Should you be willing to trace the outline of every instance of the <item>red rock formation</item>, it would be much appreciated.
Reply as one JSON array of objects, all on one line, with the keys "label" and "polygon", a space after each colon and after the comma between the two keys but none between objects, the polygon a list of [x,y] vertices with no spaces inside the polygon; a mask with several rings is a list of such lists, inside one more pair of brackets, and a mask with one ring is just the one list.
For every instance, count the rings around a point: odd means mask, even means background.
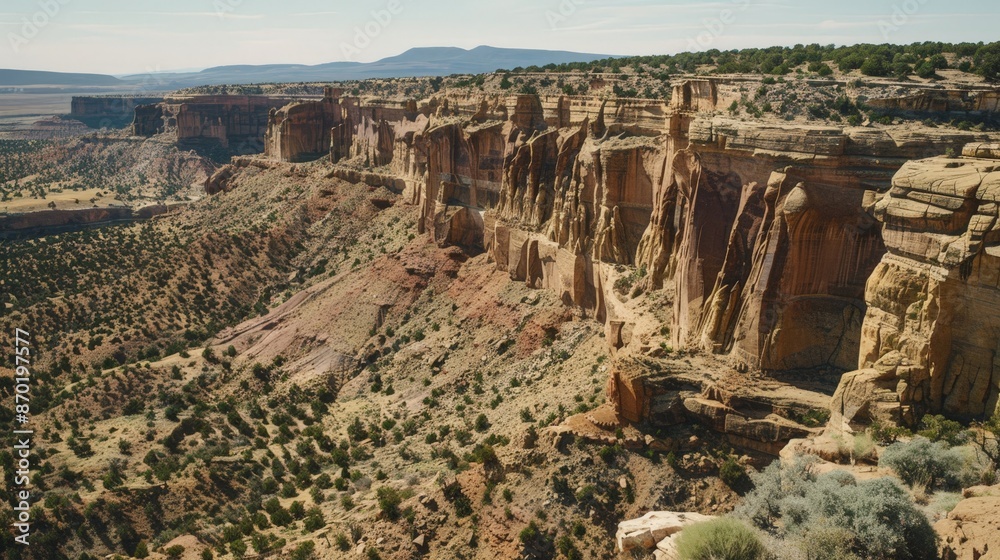
[{"label": "red rock formation", "polygon": [[[906,163],[894,177],[891,190],[874,205],[875,213],[883,225],[883,236],[888,252],[869,279],[866,294],[868,306],[861,333],[859,370],[846,374],[834,398],[833,409],[839,427],[876,420],[913,424],[925,413],[943,413],[952,417],[970,417],[997,413],[1000,394],[1000,369],[995,362],[1000,343],[1000,212],[1000,159],[939,157]],[[996,155],[996,146],[974,145],[964,152],[973,155]]]},{"label": "red rock formation", "polygon": [[142,105],[135,108],[131,130],[131,135],[149,137],[164,132],[163,108],[158,104],[150,104],[148,105]]},{"label": "red rock formation", "polygon": [[1000,112],[1000,91],[993,89],[980,91],[930,89],[906,96],[868,100],[867,104],[875,108],[901,111],[931,113],[966,112],[991,113]]},{"label": "red rock formation", "polygon": [[321,101],[294,102],[279,109],[272,108],[269,113],[268,124],[264,139],[264,152],[266,156],[275,159],[294,162],[322,157],[330,151],[333,129],[344,123],[344,113],[338,99],[326,95]]},{"label": "red rock formation", "polygon": [[169,97],[154,107],[140,107],[136,111],[132,129],[133,134],[147,136],[159,133],[173,133],[179,143],[213,142],[241,153],[252,153],[263,147],[263,139],[267,129],[270,110],[287,104],[291,100],[261,96],[237,96],[220,95],[212,96]]},{"label": "red rock formation", "polygon": [[155,97],[116,96],[74,96],[71,101],[71,108],[70,117],[80,121],[94,128],[114,127],[128,124],[138,106],[158,103],[163,99]]},{"label": "red rock formation", "polygon": [[[609,343],[617,351],[637,344],[626,303],[611,287],[619,276],[616,265],[633,265],[646,272],[639,289],[674,288],[671,334],[674,347],[700,347],[755,370],[790,370],[856,367],[859,353],[878,357],[861,329],[868,305],[865,290],[890,268],[876,213],[884,219],[887,211],[873,202],[890,188],[891,176],[908,160],[936,155],[990,135],[926,129],[847,128],[737,121],[713,114],[740,85],[700,79],[676,86],[671,105],[648,101],[602,100],[582,97],[434,98],[424,102],[365,104],[353,99],[326,100],[295,110],[295,105],[274,113],[268,138],[269,155],[286,160],[306,148],[286,150],[281,146],[301,145],[313,150],[325,143],[328,124],[332,161],[350,158],[373,169],[372,179],[391,174],[404,184],[404,199],[420,207],[419,229],[438,243],[485,248],[498,267],[529,286],[554,290],[568,303],[583,307],[608,325]],[[979,377],[964,373],[928,389],[929,401],[942,410],[971,410],[967,403],[946,404],[981,386]],[[920,226],[952,231],[966,216],[921,216]],[[751,440],[756,427],[734,428]],[[895,342],[882,338],[878,348],[891,348]],[[994,148],[981,146],[976,153],[992,154]],[[769,450],[779,442],[765,438]]]}]

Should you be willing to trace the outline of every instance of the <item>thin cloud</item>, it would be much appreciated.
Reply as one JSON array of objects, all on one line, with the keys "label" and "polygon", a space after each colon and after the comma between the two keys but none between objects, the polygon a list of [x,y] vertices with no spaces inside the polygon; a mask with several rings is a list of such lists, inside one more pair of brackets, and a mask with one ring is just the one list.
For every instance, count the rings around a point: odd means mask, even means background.
[{"label": "thin cloud", "polygon": [[[263,14],[243,14],[224,11],[190,11],[186,12],[172,11],[156,11],[128,12],[128,15],[178,17],[196,17],[234,19],[245,20],[257,20],[265,18]],[[79,11],[80,14],[97,15],[107,16],[110,15],[121,15],[117,12],[95,11]]]}]

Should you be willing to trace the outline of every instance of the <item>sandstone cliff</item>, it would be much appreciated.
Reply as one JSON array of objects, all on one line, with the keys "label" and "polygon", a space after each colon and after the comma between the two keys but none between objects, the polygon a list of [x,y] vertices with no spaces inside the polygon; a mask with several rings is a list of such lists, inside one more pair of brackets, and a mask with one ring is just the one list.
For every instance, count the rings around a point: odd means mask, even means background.
[{"label": "sandstone cliff", "polygon": [[873,211],[883,225],[883,235],[888,251],[867,282],[866,298],[868,306],[862,329],[858,370],[845,375],[834,399],[835,420],[848,424],[875,419],[912,424],[928,411],[966,419],[996,412],[1000,395],[1000,370],[995,363],[1000,341],[997,314],[1000,304],[1000,232],[997,202],[1000,198],[1000,145],[972,144],[957,158],[939,157],[906,163],[894,177],[891,190],[874,204]]},{"label": "sandstone cliff", "polygon": [[225,148],[230,148],[239,153],[251,153],[261,150],[272,109],[287,105],[291,99],[260,96],[230,95],[212,96],[181,96],[169,97],[158,103],[138,106],[135,111],[131,131],[133,135],[146,136],[163,133],[173,134],[179,144],[206,143],[216,143]]},{"label": "sandstone cliff", "polygon": [[[454,244],[485,251],[514,280],[556,292],[566,303],[579,306],[605,323],[613,351],[649,352],[652,326],[638,324],[627,295],[613,288],[634,269],[637,291],[664,290],[669,294],[669,342],[672,347],[698,349],[719,355],[738,368],[763,371],[850,370],[870,367],[895,351],[924,369],[890,391],[899,395],[895,420],[909,421],[927,409],[971,417],[996,408],[990,327],[977,334],[950,334],[955,301],[988,295],[990,272],[1000,269],[984,247],[995,213],[979,182],[956,193],[952,181],[939,182],[930,175],[956,173],[981,178],[990,164],[974,159],[906,164],[991,139],[989,134],[920,127],[849,127],[734,119],[719,113],[739,85],[693,79],[676,85],[671,102],[532,95],[472,98],[445,95],[424,101],[366,102],[329,90],[322,101],[290,105],[271,113],[267,137],[267,156],[286,161],[308,158],[325,149],[344,174],[402,187],[405,200],[419,207],[418,230],[442,245]],[[991,93],[944,95],[962,107],[987,111]],[[909,305],[937,289],[947,304],[925,305],[911,326]],[[905,279],[910,287],[901,294],[891,291]],[[962,295],[968,282],[974,282],[976,295]],[[995,148],[979,147],[980,158]],[[937,106],[920,101],[913,108]]]},{"label": "sandstone cliff", "polygon": [[71,101],[70,118],[78,120],[93,128],[116,127],[127,125],[132,118],[135,111],[139,106],[161,102],[162,98],[154,97],[112,96],[74,96]]}]

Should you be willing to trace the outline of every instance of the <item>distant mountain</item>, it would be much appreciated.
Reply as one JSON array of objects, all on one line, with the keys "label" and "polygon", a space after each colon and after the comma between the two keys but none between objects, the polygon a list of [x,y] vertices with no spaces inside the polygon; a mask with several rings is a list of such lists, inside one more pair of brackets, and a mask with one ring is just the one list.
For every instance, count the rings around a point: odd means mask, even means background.
[{"label": "distant mountain", "polygon": [[97,74],[69,73],[6,69],[0,69],[0,86],[60,85],[65,86],[121,86],[127,84],[121,80],[112,76]]},{"label": "distant mountain", "polygon": [[[607,58],[611,55],[527,49],[510,49],[482,46],[469,50],[451,47],[414,48],[396,56],[369,63],[335,62],[316,65],[277,64],[220,66],[197,72],[155,74],[156,89],[173,89],[203,85],[240,84],[278,82],[314,82],[377,78],[485,73],[497,70],[536,65],[541,66],[551,63],[587,62]],[[145,75],[123,76],[126,82],[150,81],[150,77]]]}]

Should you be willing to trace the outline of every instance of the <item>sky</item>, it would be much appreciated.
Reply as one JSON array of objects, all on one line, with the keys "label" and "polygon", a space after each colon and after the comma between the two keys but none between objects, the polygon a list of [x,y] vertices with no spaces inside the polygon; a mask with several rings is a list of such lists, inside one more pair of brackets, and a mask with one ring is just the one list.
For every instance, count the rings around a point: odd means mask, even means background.
[{"label": "sky", "polygon": [[0,68],[102,73],[117,75],[200,69],[219,65],[288,63],[313,64],[345,60],[367,62],[398,54],[412,47],[449,46],[472,48],[479,45],[560,50],[616,55],[671,54],[684,51],[803,44],[907,43],[930,40],[952,42],[1000,41],[1000,2],[993,0],[946,1],[942,0],[729,0],[702,2],[687,0],[472,0],[443,2],[426,0],[4,0],[0,5]]}]

